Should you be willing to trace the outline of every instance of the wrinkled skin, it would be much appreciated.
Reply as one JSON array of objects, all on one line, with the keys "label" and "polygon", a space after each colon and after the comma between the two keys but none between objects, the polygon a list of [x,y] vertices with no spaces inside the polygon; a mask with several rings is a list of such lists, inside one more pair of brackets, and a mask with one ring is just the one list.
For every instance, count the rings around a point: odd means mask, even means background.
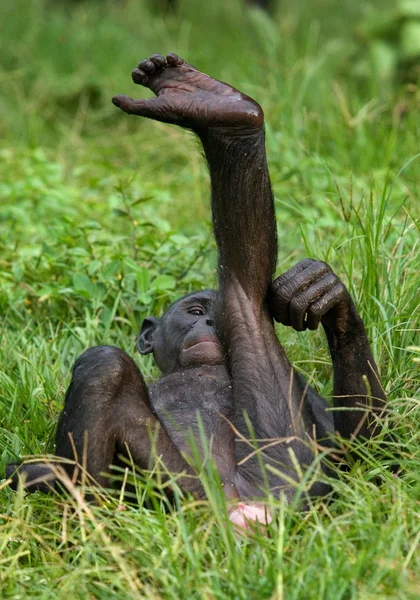
[{"label": "wrinkled skin", "polygon": [[188,295],[172,305],[162,318],[149,317],[144,320],[137,345],[138,351],[143,354],[153,353],[156,362],[162,373],[169,374],[180,370],[184,368],[206,364],[211,365],[223,364],[223,358],[222,349],[217,337],[215,329],[215,318],[218,296],[217,292],[213,290],[205,290]]},{"label": "wrinkled skin", "polygon": [[[190,434],[201,449],[198,411],[228,500],[234,501],[231,516],[233,522],[244,527],[252,520],[267,524],[272,517],[262,503],[268,491],[292,500],[299,477],[290,450],[304,472],[313,460],[316,441],[328,446],[330,434],[337,430],[345,438],[355,434],[369,439],[386,401],[362,321],[346,289],[327,264],[307,258],[272,282],[278,255],[273,201],[266,160],[262,109],[255,101],[230,86],[206,76],[174,54],[145,58],[132,73],[133,81],[152,90],[156,97],[138,101],[122,95],[113,98],[114,104],[127,114],[145,117],[191,129],[201,140],[211,175],[213,228],[218,248],[219,291],[205,290],[191,294],[172,305],[161,319],[150,317],[144,320],[137,347],[142,354],[153,353],[163,377],[147,389],[139,369],[122,350],[106,346],[89,349],[77,360],[58,426],[56,444],[56,455],[68,458],[86,456],[87,470],[99,485],[106,485],[108,465],[118,461],[118,456],[129,455],[140,468],[148,469],[159,456],[171,472],[180,474],[179,485],[185,491],[204,498],[202,484],[190,462]],[[324,326],[334,366],[334,406],[347,410],[328,411],[329,405],[293,369],[275,333],[273,319],[298,331]],[[313,495],[328,493],[328,486],[317,480],[308,492]],[[23,465],[20,470],[30,480],[35,473],[35,465]],[[264,447],[258,454],[250,436]],[[372,395],[367,395],[366,380]]]}]

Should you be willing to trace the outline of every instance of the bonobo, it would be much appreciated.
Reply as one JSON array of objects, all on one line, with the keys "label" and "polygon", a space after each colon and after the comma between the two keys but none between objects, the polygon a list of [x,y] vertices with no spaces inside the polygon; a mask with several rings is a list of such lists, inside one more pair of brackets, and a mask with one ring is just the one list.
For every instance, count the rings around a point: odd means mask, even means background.
[{"label": "bonobo", "polygon": [[[129,456],[140,469],[150,469],[159,457],[169,471],[179,475],[178,484],[184,490],[203,498],[203,487],[188,459],[190,434],[201,448],[200,419],[228,499],[240,501],[233,513],[262,519],[257,506],[269,491],[292,500],[299,474],[313,462],[318,442],[328,446],[330,434],[335,431],[347,438],[354,435],[370,438],[386,400],[361,318],[345,287],[325,263],[306,258],[272,283],[277,254],[276,221],[265,152],[263,111],[255,101],[229,85],[207,76],[172,53],[166,56],[156,54],[142,61],[132,74],[134,82],[149,88],[157,97],[138,101],[119,94],[112,102],[127,114],[142,116],[193,130],[203,145],[211,177],[212,217],[218,252],[219,291],[207,290],[192,293],[172,305],[162,318],[146,317],[137,343],[140,354],[152,353],[164,376],[148,388],[132,359],[119,348],[105,346],[89,349],[77,360],[59,421],[56,440],[56,455],[69,459],[85,457],[87,471],[99,485],[106,486],[108,467],[122,456]],[[275,333],[272,318],[299,331],[316,329],[321,322],[326,334],[334,368],[334,407],[347,410],[327,411],[329,405],[293,369]],[[21,465],[30,489],[33,478],[40,476],[34,487],[41,487],[47,465]],[[313,496],[326,493],[328,486],[316,480],[309,491]]]}]

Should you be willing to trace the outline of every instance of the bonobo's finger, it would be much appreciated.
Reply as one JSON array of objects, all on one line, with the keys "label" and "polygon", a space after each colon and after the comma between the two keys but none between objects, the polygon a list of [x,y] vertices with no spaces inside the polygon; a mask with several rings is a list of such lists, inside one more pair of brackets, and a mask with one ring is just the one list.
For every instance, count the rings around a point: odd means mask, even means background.
[{"label": "bonobo's finger", "polygon": [[185,61],[177,55],[173,53],[169,53],[166,57],[167,63],[171,66],[179,66],[183,64],[184,64]]},{"label": "bonobo's finger", "polygon": [[289,304],[293,297],[298,294],[323,277],[327,273],[332,271],[327,264],[320,261],[314,261],[311,259],[306,259],[276,279],[271,286],[269,296],[270,309],[275,320],[285,325],[290,325]]},{"label": "bonobo's finger", "polygon": [[284,325],[290,325],[290,322],[288,310],[289,297],[285,298],[283,294],[284,294],[288,282],[293,280],[294,277],[312,263],[312,259],[304,259],[295,265],[286,272],[282,274],[273,281],[269,287],[268,296],[269,308],[274,319]]},{"label": "bonobo's finger", "polygon": [[282,282],[286,282],[288,279],[292,279],[299,273],[303,271],[308,267],[313,264],[317,262],[316,260],[309,258],[305,258],[296,264],[287,271],[275,279],[272,285],[275,286],[281,285]]},{"label": "bonobo's finger", "polygon": [[315,328],[315,324],[321,320],[333,307],[338,305],[347,295],[347,291],[344,285],[340,282],[333,287],[333,288],[311,305],[307,313],[307,326],[309,330]]},{"label": "bonobo's finger", "polygon": [[308,318],[305,322],[305,315],[307,315],[311,306],[337,285],[337,277],[331,271],[321,279],[312,284],[306,289],[293,297],[289,304],[289,317],[291,326],[297,331],[303,331],[307,328],[313,330],[317,328],[319,324],[322,315],[317,319],[315,314],[310,322]]}]

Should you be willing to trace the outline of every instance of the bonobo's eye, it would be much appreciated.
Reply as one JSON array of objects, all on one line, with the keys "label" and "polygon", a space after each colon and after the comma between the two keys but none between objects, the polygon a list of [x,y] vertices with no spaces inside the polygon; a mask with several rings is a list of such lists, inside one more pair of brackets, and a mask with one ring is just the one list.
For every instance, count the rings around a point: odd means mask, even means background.
[{"label": "bonobo's eye", "polygon": [[200,306],[191,306],[193,307],[189,307],[187,311],[188,313],[193,315],[200,316],[204,315],[204,309]]}]

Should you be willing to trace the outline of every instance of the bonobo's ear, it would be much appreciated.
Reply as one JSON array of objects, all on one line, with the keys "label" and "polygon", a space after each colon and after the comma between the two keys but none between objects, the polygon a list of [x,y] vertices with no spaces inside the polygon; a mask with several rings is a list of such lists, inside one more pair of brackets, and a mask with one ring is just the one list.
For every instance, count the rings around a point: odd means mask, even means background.
[{"label": "bonobo's ear", "polygon": [[137,342],[137,348],[140,354],[148,354],[153,352],[154,338],[154,334],[157,327],[160,321],[160,319],[153,317],[146,317],[142,324],[140,333]]}]

